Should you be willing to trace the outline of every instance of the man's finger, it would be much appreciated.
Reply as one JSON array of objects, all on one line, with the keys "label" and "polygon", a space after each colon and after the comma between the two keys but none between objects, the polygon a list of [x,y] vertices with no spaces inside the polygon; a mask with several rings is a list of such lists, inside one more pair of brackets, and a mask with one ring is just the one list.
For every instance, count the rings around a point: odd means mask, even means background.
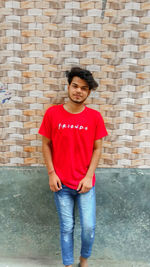
[{"label": "man's finger", "polygon": [[51,185],[50,188],[52,192],[55,192],[59,191],[59,188],[57,184],[53,184],[55,185]]},{"label": "man's finger", "polygon": [[79,192],[80,193],[85,193],[86,191],[85,187],[84,186],[83,184],[82,187]]},{"label": "man's finger", "polygon": [[62,189],[62,185],[60,180],[58,180],[57,183],[57,187],[59,190]]},{"label": "man's finger", "polygon": [[78,191],[80,191],[82,187],[82,183],[79,183],[77,190]]},{"label": "man's finger", "polygon": [[56,191],[54,186],[50,186],[50,190],[53,192],[57,192]]},{"label": "man's finger", "polygon": [[82,187],[82,191],[81,189],[79,193],[85,193],[89,191],[90,189],[86,187]]}]

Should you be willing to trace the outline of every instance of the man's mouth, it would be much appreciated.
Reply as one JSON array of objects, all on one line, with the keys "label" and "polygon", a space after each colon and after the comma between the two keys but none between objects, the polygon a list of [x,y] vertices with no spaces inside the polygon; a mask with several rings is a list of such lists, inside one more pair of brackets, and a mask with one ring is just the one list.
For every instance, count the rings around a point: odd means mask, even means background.
[{"label": "man's mouth", "polygon": [[80,98],[82,96],[80,95],[73,95],[77,98]]}]

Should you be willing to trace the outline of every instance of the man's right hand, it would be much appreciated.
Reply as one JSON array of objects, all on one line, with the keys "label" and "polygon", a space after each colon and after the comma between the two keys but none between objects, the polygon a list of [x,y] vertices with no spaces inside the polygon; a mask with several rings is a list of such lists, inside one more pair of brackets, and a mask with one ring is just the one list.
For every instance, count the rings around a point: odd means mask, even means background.
[{"label": "man's right hand", "polygon": [[62,185],[60,180],[58,176],[56,174],[54,170],[49,176],[49,182],[50,190],[54,192],[56,192],[62,189]]}]

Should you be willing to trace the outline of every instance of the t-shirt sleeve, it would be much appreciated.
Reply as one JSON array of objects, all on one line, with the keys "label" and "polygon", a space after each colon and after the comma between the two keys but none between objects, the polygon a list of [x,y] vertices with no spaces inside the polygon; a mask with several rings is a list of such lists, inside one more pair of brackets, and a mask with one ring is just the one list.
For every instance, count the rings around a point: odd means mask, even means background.
[{"label": "t-shirt sleeve", "polygon": [[95,136],[95,140],[101,139],[102,138],[108,135],[108,133],[105,126],[104,121],[100,113],[98,111],[97,122]]},{"label": "t-shirt sleeve", "polygon": [[51,139],[51,127],[52,129],[51,120],[51,114],[50,110],[47,110],[44,116],[40,127],[38,133],[50,139]]}]

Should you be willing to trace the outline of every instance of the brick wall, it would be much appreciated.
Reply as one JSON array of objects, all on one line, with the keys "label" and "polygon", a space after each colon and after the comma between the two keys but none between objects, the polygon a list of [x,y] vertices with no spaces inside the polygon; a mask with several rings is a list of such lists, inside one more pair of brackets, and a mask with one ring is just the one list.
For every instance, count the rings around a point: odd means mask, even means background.
[{"label": "brick wall", "polygon": [[86,104],[102,113],[109,133],[103,144],[103,153],[101,161],[101,167],[138,167],[145,168],[150,167],[150,49],[150,2],[143,0],[116,0],[75,1],[61,0],[56,1],[47,0],[17,1],[0,0],[0,7],[0,51],[1,55],[0,76],[0,150],[0,165],[13,166],[31,165],[35,166],[43,164],[41,149],[41,137],[37,134],[44,112],[50,105],[64,102],[67,98],[66,81],[64,71],[75,65],[80,65],[92,71],[100,85],[96,92],[91,95]]}]

